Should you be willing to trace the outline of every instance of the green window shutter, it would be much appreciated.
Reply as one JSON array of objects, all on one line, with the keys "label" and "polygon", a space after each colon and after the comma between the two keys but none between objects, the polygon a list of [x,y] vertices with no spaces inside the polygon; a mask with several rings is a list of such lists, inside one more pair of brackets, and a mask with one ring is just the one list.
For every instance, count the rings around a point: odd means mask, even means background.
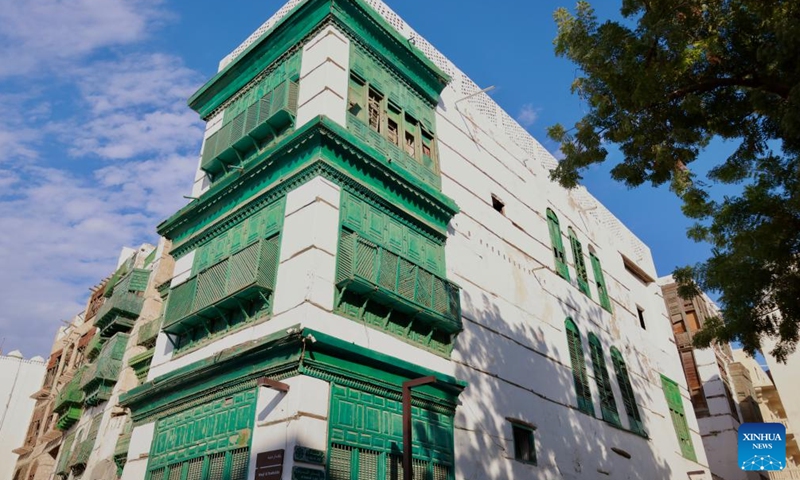
[{"label": "green window shutter", "polygon": [[607,311],[612,312],[612,309],[610,299],[608,295],[607,288],[602,269],[599,259],[594,253],[590,253],[590,257],[593,269],[594,276],[598,292],[598,294],[601,306]]},{"label": "green window shutter", "polygon": [[580,410],[590,415],[594,415],[594,410],[591,398],[591,392],[589,387],[580,334],[572,319],[568,317],[565,322],[565,326],[572,369],[574,382],[576,390],[578,407]]},{"label": "green window shutter", "polygon": [[696,461],[696,456],[690,434],[683,406],[683,400],[677,383],[661,374],[662,385],[676,434],[682,454],[685,458]]},{"label": "green window shutter", "polygon": [[591,297],[588,280],[588,274],[582,250],[582,246],[571,226],[568,230],[576,271],[577,280],[579,288],[584,294]]},{"label": "green window shutter", "polygon": [[602,418],[607,421],[616,425],[620,425],[620,421],[614,396],[606,366],[605,360],[600,342],[597,336],[590,332],[589,337],[589,343],[593,366],[595,379],[600,394]]},{"label": "green window shutter", "polygon": [[140,269],[134,269],[130,275],[130,279],[127,290],[134,292],[142,292],[146,290],[146,289],[150,274],[150,270]]},{"label": "green window shutter", "polygon": [[558,274],[567,280],[570,279],[568,266],[566,260],[565,251],[562,240],[560,226],[558,218],[554,212],[548,208],[547,211],[547,219],[556,268]]},{"label": "green window shutter", "polygon": [[611,347],[611,353],[612,363],[622,395],[624,405],[630,425],[630,429],[635,432],[641,434],[645,434],[640,414],[635,399],[627,368],[621,353],[615,347]]}]

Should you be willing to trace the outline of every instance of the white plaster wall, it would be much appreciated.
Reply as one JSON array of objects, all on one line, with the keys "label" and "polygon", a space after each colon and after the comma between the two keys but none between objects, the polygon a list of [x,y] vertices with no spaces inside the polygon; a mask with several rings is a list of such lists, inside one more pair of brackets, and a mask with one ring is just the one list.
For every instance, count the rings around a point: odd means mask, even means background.
[{"label": "white plaster wall", "polygon": [[134,427],[131,437],[127,460],[122,475],[121,480],[140,480],[145,478],[149,453],[155,430],[155,421],[149,423]]},{"label": "white plaster wall", "polygon": [[800,401],[795,400],[800,398],[800,381],[798,381],[800,369],[800,350],[788,356],[785,363],[778,362],[769,352],[773,349],[776,343],[772,338],[766,338],[762,350],[776,387],[782,399],[796,399],[793,401],[784,401],[784,406],[790,428],[794,432],[800,432]]},{"label": "white plaster wall", "polygon": [[[327,424],[329,408],[330,386],[326,381],[304,376],[298,376],[282,381],[291,387],[287,393],[267,388],[260,388],[259,391],[251,450],[248,478],[255,478],[256,457],[259,453],[282,449],[285,449],[282,480],[292,480],[292,468],[295,464],[293,457],[294,446],[301,446],[321,450],[327,450]],[[303,464],[308,469],[316,466]]]},{"label": "white plaster wall", "polygon": [[0,356],[0,480],[11,480],[13,476],[18,455],[11,451],[23,446],[36,402],[29,397],[41,388],[45,372],[45,363],[39,356],[32,359],[25,359],[13,352],[7,356]]},{"label": "white plaster wall", "polygon": [[348,88],[349,54],[349,39],[333,26],[327,26],[303,46],[301,73],[299,85],[298,105],[296,121],[296,127],[300,127],[321,114],[344,126],[346,125],[346,101]]}]

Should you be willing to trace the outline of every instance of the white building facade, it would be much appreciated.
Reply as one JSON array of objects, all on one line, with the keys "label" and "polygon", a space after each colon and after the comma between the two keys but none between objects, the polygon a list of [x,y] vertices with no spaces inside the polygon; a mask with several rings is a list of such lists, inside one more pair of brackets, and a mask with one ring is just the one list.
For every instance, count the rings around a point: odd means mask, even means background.
[{"label": "white building facade", "polygon": [[568,192],[547,179],[555,159],[460,71],[378,0],[292,0],[220,64],[220,72],[189,100],[208,125],[192,196],[197,198],[159,226],[159,233],[171,240],[175,267],[146,383],[120,396],[121,405],[131,411],[133,426],[123,480],[283,478],[402,479],[403,435],[402,384],[426,376],[436,381],[413,389],[411,458],[414,477],[432,480],[534,478],[711,479],[649,249],[582,188]]},{"label": "white building facade", "polygon": [[13,351],[7,355],[0,355],[0,480],[12,480],[18,455],[13,451],[24,443],[28,427],[36,402],[31,396],[40,388],[45,372],[45,361],[40,357],[25,359],[19,351]]}]

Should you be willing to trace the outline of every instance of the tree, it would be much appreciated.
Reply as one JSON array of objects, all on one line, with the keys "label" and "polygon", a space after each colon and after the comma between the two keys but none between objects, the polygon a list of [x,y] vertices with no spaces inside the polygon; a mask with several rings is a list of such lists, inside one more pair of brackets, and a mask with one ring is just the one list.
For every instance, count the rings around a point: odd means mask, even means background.
[{"label": "tree", "polygon": [[[712,257],[697,265],[675,270],[683,296],[692,296],[702,289],[719,293],[722,317],[708,320],[695,339],[695,346],[706,347],[713,341],[740,341],[750,355],[760,349],[763,336],[773,336],[778,343],[771,353],[781,361],[796,348],[800,318],[800,113],[800,3],[795,0],[623,0],[621,11],[624,21],[599,23],[589,3],[578,2],[574,15],[561,8],[554,13],[558,29],[554,51],[578,64],[581,73],[571,87],[587,104],[588,113],[569,130],[557,124],[547,134],[560,144],[564,157],[550,177],[567,187],[575,187],[587,166],[607,160],[606,144],[616,144],[625,158],[611,169],[613,178],[631,187],[648,182],[655,186],[666,184],[683,200],[682,212],[696,222],[687,233],[691,239],[712,244]],[[727,158],[709,158],[701,152],[715,137],[736,143],[737,149]],[[697,160],[712,162],[707,182],[693,173],[689,167]],[[737,184],[740,194],[714,199],[714,185]]]}]

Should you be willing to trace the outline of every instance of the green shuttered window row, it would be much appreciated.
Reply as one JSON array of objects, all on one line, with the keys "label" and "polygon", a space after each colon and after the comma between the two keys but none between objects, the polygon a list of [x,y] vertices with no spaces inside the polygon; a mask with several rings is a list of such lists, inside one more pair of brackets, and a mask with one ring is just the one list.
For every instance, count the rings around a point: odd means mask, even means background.
[{"label": "green shuttered window row", "polygon": [[123,276],[113,288],[113,292],[100,308],[95,316],[94,323],[102,337],[107,338],[119,332],[129,332],[141,312],[144,302],[143,293],[146,289],[150,274],[150,270],[140,269],[133,269]]},{"label": "green shuttered window row", "polygon": [[[402,402],[354,389],[333,384],[331,395],[329,475],[330,480],[402,480]],[[454,480],[452,468],[454,459],[453,417],[414,406],[412,410],[412,428],[414,435],[412,446],[413,473],[415,479],[432,480]]]},{"label": "green shuttered window row", "polygon": [[279,258],[280,238],[279,233],[282,226],[285,207],[285,197],[246,218],[198,248],[195,254],[192,276],[170,290],[164,314],[163,330],[170,334],[170,338],[178,352],[196,347],[269,315],[274,292]]},{"label": "green shuttered window row", "polygon": [[[616,426],[621,427],[618,409],[607,368],[604,352],[599,338],[593,333],[589,333],[588,337],[595,381],[600,397],[602,419]],[[579,330],[571,318],[567,318],[565,323],[568,346],[579,410],[593,416],[594,412]],[[641,416],[636,402],[627,367],[622,355],[617,348],[611,346],[610,353],[615,374],[621,393],[624,407],[627,415],[630,431],[642,436],[646,436]]]},{"label": "green shuttered window row", "polygon": [[609,312],[612,312],[612,308],[610,298],[609,298],[605,280],[599,258],[594,253],[590,253],[590,257],[593,269],[594,276],[597,288],[601,306]]},{"label": "green shuttered window row", "polygon": [[565,250],[563,245],[562,236],[560,225],[558,218],[552,210],[548,208],[547,211],[547,218],[548,226],[555,263],[557,273],[564,278],[569,281],[570,277],[566,257]]},{"label": "green shuttered window row", "polygon": [[246,475],[249,458],[249,450],[255,414],[257,390],[251,389],[160,419],[157,424],[148,465],[148,480],[173,478],[199,480],[243,480]]},{"label": "green shuttered window row", "polygon": [[299,51],[279,65],[270,73],[253,86],[249,86],[247,91],[225,109],[221,128],[207,139],[204,144],[201,166],[213,179],[218,179],[228,171],[227,166],[239,165],[252,153],[258,151],[282,135],[293,124],[297,109],[298,85],[296,81],[299,76],[301,55]]},{"label": "green shuttered window row", "polygon": [[571,226],[568,230],[576,271],[576,275],[579,289],[586,295],[591,297],[589,286],[588,273],[582,249],[582,246]]},{"label": "green shuttered window row", "polygon": [[410,89],[392,76],[390,72],[353,42],[351,46],[351,71],[348,93],[348,129],[357,137],[376,150],[391,163],[399,166],[415,177],[437,189],[441,189],[441,181],[438,170],[437,149],[434,132],[434,107],[427,104]]},{"label": "green shuttered window row", "polygon": [[603,353],[602,347],[598,338],[595,334],[589,333],[589,340],[590,352],[592,360],[595,380],[600,395],[601,409],[601,415],[604,420],[619,426],[620,421],[614,396]]},{"label": "green shuttered window row", "polygon": [[696,456],[683,406],[683,398],[677,383],[665,376],[661,374],[662,386],[667,402],[671,417],[682,455],[686,458],[691,460],[696,461]]},{"label": "green shuttered window row", "polygon": [[582,343],[579,331],[571,318],[567,318],[565,322],[565,327],[574,383],[576,390],[578,409],[590,415],[594,415],[594,408],[592,404],[591,393],[588,381]]},{"label": "green shuttered window row", "polygon": [[343,192],[341,212],[342,228],[337,259],[336,313],[358,320],[442,355],[449,355],[452,345],[451,336],[462,330],[460,308],[460,289],[445,278],[444,245],[429,238],[394,216],[387,213],[348,192]]},{"label": "green shuttered window row", "polygon": [[631,430],[641,435],[646,435],[638,407],[636,403],[629,375],[626,364],[619,350],[611,346],[611,355],[613,366],[621,392],[626,412]]}]

